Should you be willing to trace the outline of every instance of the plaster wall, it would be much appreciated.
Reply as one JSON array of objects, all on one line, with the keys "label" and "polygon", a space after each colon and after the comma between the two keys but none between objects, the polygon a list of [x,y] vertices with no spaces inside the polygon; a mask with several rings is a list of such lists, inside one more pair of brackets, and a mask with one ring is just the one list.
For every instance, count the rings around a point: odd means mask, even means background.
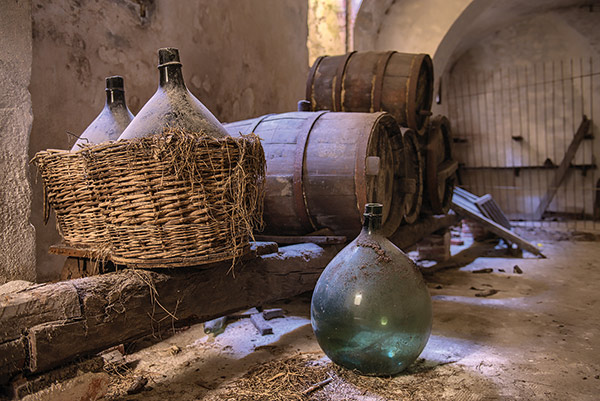
[{"label": "plaster wall", "polygon": [[[297,100],[303,98],[305,81],[308,71],[307,32],[307,2],[294,0],[255,0],[251,1],[225,0],[218,1],[118,0],[108,2],[57,0],[33,0],[33,66],[30,90],[32,95],[34,117],[29,156],[45,148],[69,148],[73,141],[65,132],[81,133],[101,109],[104,101],[104,77],[111,75],[124,75],[127,104],[135,114],[156,90],[158,79],[156,50],[161,47],[174,46],[180,50],[187,87],[223,122],[235,121],[263,114],[295,110]],[[34,184],[32,218],[37,230],[38,280],[55,279],[65,259],[47,255],[48,246],[60,240],[53,223],[43,226],[41,184]]]},{"label": "plaster wall", "polygon": [[389,12],[391,7],[395,4],[395,0],[361,0],[359,9],[356,13],[354,24],[353,46],[356,51],[366,51],[376,49],[376,42],[382,25],[382,21]]},{"label": "plaster wall", "polygon": [[[512,218],[530,218],[553,179],[556,170],[529,169],[550,162],[556,165],[560,164],[584,115],[592,119],[592,133],[597,136],[600,116],[600,57],[599,49],[600,33],[590,28],[600,22],[600,10],[580,7],[571,7],[545,12],[518,20],[480,39],[458,57],[447,74],[443,76],[443,103],[452,122],[454,135],[467,141],[455,145],[455,157],[468,168],[486,168],[463,173],[463,183],[477,194],[491,193]],[[585,173],[570,168],[548,211],[592,216],[597,182],[600,175],[595,169]],[[600,141],[596,138],[583,140],[572,164],[593,166],[600,152]],[[519,170],[496,170],[506,167],[523,167]],[[511,137],[522,137],[519,142]]]},{"label": "plaster wall", "polygon": [[[467,166],[484,169],[464,172],[464,183],[477,194],[492,193],[513,218],[529,218],[551,182],[555,170],[532,170],[526,168],[541,165],[548,159],[559,165],[584,112],[590,118],[599,118],[600,83],[596,73],[600,66],[598,42],[598,5],[580,0],[507,0],[500,2],[481,0],[363,0],[354,28],[355,47],[359,50],[395,50],[403,52],[424,52],[432,55],[436,82],[435,95],[443,101],[433,106],[433,112],[450,116],[456,135],[468,141],[455,145],[456,157]],[[585,175],[571,170],[549,210],[589,215],[592,211],[598,174],[593,170]],[[600,150],[598,140],[585,140],[578,152],[574,164],[593,165]],[[515,142],[510,136],[524,136],[523,142]],[[524,167],[517,175],[511,166]],[[594,123],[593,131],[597,132],[598,124]]]},{"label": "plaster wall", "polygon": [[[543,13],[549,10],[573,6],[588,5],[584,0],[504,0],[500,2],[485,0],[362,0],[354,25],[354,47],[358,50],[371,50],[428,53],[433,57],[436,93],[440,85],[439,78],[447,72],[461,55],[482,38],[513,23],[523,17]],[[434,104],[433,109],[435,113],[447,114],[445,107]]]},{"label": "plaster wall", "polygon": [[308,21],[308,39],[307,43],[309,55],[309,64],[312,65],[318,56],[344,54],[346,51],[346,8],[343,0],[309,0]]},{"label": "plaster wall", "polygon": [[0,14],[0,87],[0,150],[0,284],[15,279],[34,281],[36,277],[35,266],[35,231],[29,220],[31,201],[31,190],[28,178],[28,143],[32,123],[31,98],[28,90],[31,74],[32,44],[31,39],[31,0],[8,0],[3,2]]},{"label": "plaster wall", "polygon": [[383,19],[374,45],[376,50],[395,50],[408,53],[426,53],[433,57],[439,44],[452,25],[472,0],[403,0],[395,2]]}]

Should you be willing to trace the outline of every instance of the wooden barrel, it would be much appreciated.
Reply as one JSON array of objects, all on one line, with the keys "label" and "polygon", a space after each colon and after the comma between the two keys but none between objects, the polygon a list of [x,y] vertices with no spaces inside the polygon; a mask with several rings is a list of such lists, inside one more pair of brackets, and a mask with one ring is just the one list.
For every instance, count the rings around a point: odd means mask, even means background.
[{"label": "wooden barrel", "polygon": [[384,204],[383,230],[387,235],[391,235],[401,223],[405,208],[406,192],[411,190],[410,185],[405,182],[405,166],[402,135],[396,121],[387,113],[336,113],[322,112],[296,112],[270,115],[224,125],[231,135],[255,133],[261,138],[267,162],[264,215],[265,227],[264,233],[276,235],[305,235],[323,228],[328,228],[338,235],[345,235],[350,239],[360,232],[362,215],[366,202],[380,202]]},{"label": "wooden barrel", "polygon": [[409,127],[422,134],[430,113],[433,95],[433,66],[431,58],[425,54],[410,54],[391,51],[387,52],[354,52],[338,56],[323,56],[318,58],[312,66],[307,80],[306,97],[311,103],[312,111],[323,110],[357,112],[371,112],[386,111],[393,115],[401,126]]},{"label": "wooden barrel", "polygon": [[415,188],[413,192],[406,195],[406,207],[404,219],[409,224],[414,223],[418,218],[421,211],[423,196],[423,183],[424,165],[421,150],[416,132],[409,128],[401,128],[404,142],[404,150],[407,172],[407,180],[414,180],[415,184]]},{"label": "wooden barrel", "polygon": [[427,212],[435,214],[444,214],[448,212],[452,198],[456,178],[455,173],[459,164],[452,158],[452,135],[449,120],[444,116],[438,115],[432,119],[427,132],[425,154],[425,185],[424,208]]}]

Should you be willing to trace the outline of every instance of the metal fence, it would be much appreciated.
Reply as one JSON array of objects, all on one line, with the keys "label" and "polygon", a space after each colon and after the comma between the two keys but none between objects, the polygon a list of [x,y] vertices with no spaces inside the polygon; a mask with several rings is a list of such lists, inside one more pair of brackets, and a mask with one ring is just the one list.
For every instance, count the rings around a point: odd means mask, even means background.
[{"label": "metal fence", "polygon": [[[449,118],[452,124],[455,155],[460,164],[460,181],[464,188],[478,195],[491,194],[511,220],[521,220],[536,225],[552,222],[570,222],[571,226],[600,229],[600,183],[596,157],[600,152],[600,141],[594,137],[600,125],[594,118],[600,118],[600,58],[581,58],[566,60],[559,60],[463,75],[450,73],[445,84]],[[591,120],[590,128],[577,147],[573,141],[584,115]],[[578,148],[564,173],[564,179],[554,188],[552,183],[563,175],[560,167],[570,146]],[[540,204],[554,189],[555,193],[540,220]]]}]

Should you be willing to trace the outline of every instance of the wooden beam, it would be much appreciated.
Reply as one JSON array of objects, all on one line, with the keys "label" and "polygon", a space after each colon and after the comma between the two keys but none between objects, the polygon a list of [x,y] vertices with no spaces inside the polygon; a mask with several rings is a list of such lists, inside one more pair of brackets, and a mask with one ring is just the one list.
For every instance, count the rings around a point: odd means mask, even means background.
[{"label": "wooden beam", "polygon": [[23,339],[19,338],[19,339],[10,341],[0,344],[0,383],[7,381],[13,374],[26,368],[26,345]]},{"label": "wooden beam", "polygon": [[561,184],[565,178],[570,165],[581,143],[589,131],[591,121],[584,114],[582,121],[569,146],[561,163],[555,173],[553,180],[539,204],[533,215],[533,220],[540,220],[551,202]]},{"label": "wooden beam", "polygon": [[44,284],[31,286],[19,291],[2,294],[0,298],[0,343],[19,338],[25,329],[45,322],[52,321],[72,319],[81,317],[81,309],[78,295],[74,286],[68,282],[60,282],[50,285]]},{"label": "wooden beam", "polygon": [[424,217],[413,224],[402,226],[388,239],[401,249],[405,250],[418,242],[427,236],[441,229],[449,227],[458,223],[460,219],[455,213],[449,213],[444,215],[436,215]]},{"label": "wooden beam", "polygon": [[[278,252],[267,254],[239,264],[231,271],[231,262],[218,263],[209,268],[186,267],[171,269],[141,270],[131,269],[59,283],[46,284],[18,292],[20,299],[33,299],[28,308],[40,311],[44,303],[58,310],[53,313],[46,313],[34,320],[27,314],[20,315],[21,321],[15,313],[0,315],[0,326],[5,327],[7,323],[27,333],[25,338],[29,350],[28,371],[42,372],[77,358],[87,356],[116,345],[150,334],[168,333],[176,325],[205,321],[244,309],[280,299],[288,298],[313,289],[323,269],[341,248],[341,245],[323,247],[313,244],[300,244],[279,248]],[[54,300],[50,295],[63,292],[68,286],[77,301],[76,305]],[[0,358],[0,371],[8,375],[18,373],[22,366]],[[47,294],[35,302],[35,294]],[[64,305],[73,310],[65,314]],[[12,305],[7,305],[8,310],[13,310]]]},{"label": "wooden beam", "polygon": [[[37,372],[46,371],[58,366],[62,362],[65,355],[72,355],[85,354],[88,347],[86,343],[86,322],[82,320],[75,321],[59,321],[46,323],[35,326],[28,331],[27,338],[27,342],[29,346],[28,370],[33,373]],[[72,341],[61,341],[60,338],[68,338]]]},{"label": "wooden beam", "polygon": [[293,236],[262,235],[254,235],[255,239],[258,241],[271,241],[280,244],[290,244],[307,243],[311,243],[319,245],[325,245],[342,244],[346,243],[347,239],[345,236],[321,235]]}]

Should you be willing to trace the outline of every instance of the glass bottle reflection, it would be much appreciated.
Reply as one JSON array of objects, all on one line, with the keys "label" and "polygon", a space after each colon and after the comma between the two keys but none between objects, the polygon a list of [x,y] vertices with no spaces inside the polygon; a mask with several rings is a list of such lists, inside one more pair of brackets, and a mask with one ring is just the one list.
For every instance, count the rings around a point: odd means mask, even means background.
[{"label": "glass bottle reflection", "polygon": [[320,346],[332,361],[349,369],[353,369],[367,375],[393,375],[405,369],[416,359],[426,345],[430,334],[432,319],[431,299],[422,275],[413,261],[379,232],[381,224],[383,206],[379,204],[366,204],[362,232],[330,262],[320,277],[313,293],[311,308],[311,323]]}]

